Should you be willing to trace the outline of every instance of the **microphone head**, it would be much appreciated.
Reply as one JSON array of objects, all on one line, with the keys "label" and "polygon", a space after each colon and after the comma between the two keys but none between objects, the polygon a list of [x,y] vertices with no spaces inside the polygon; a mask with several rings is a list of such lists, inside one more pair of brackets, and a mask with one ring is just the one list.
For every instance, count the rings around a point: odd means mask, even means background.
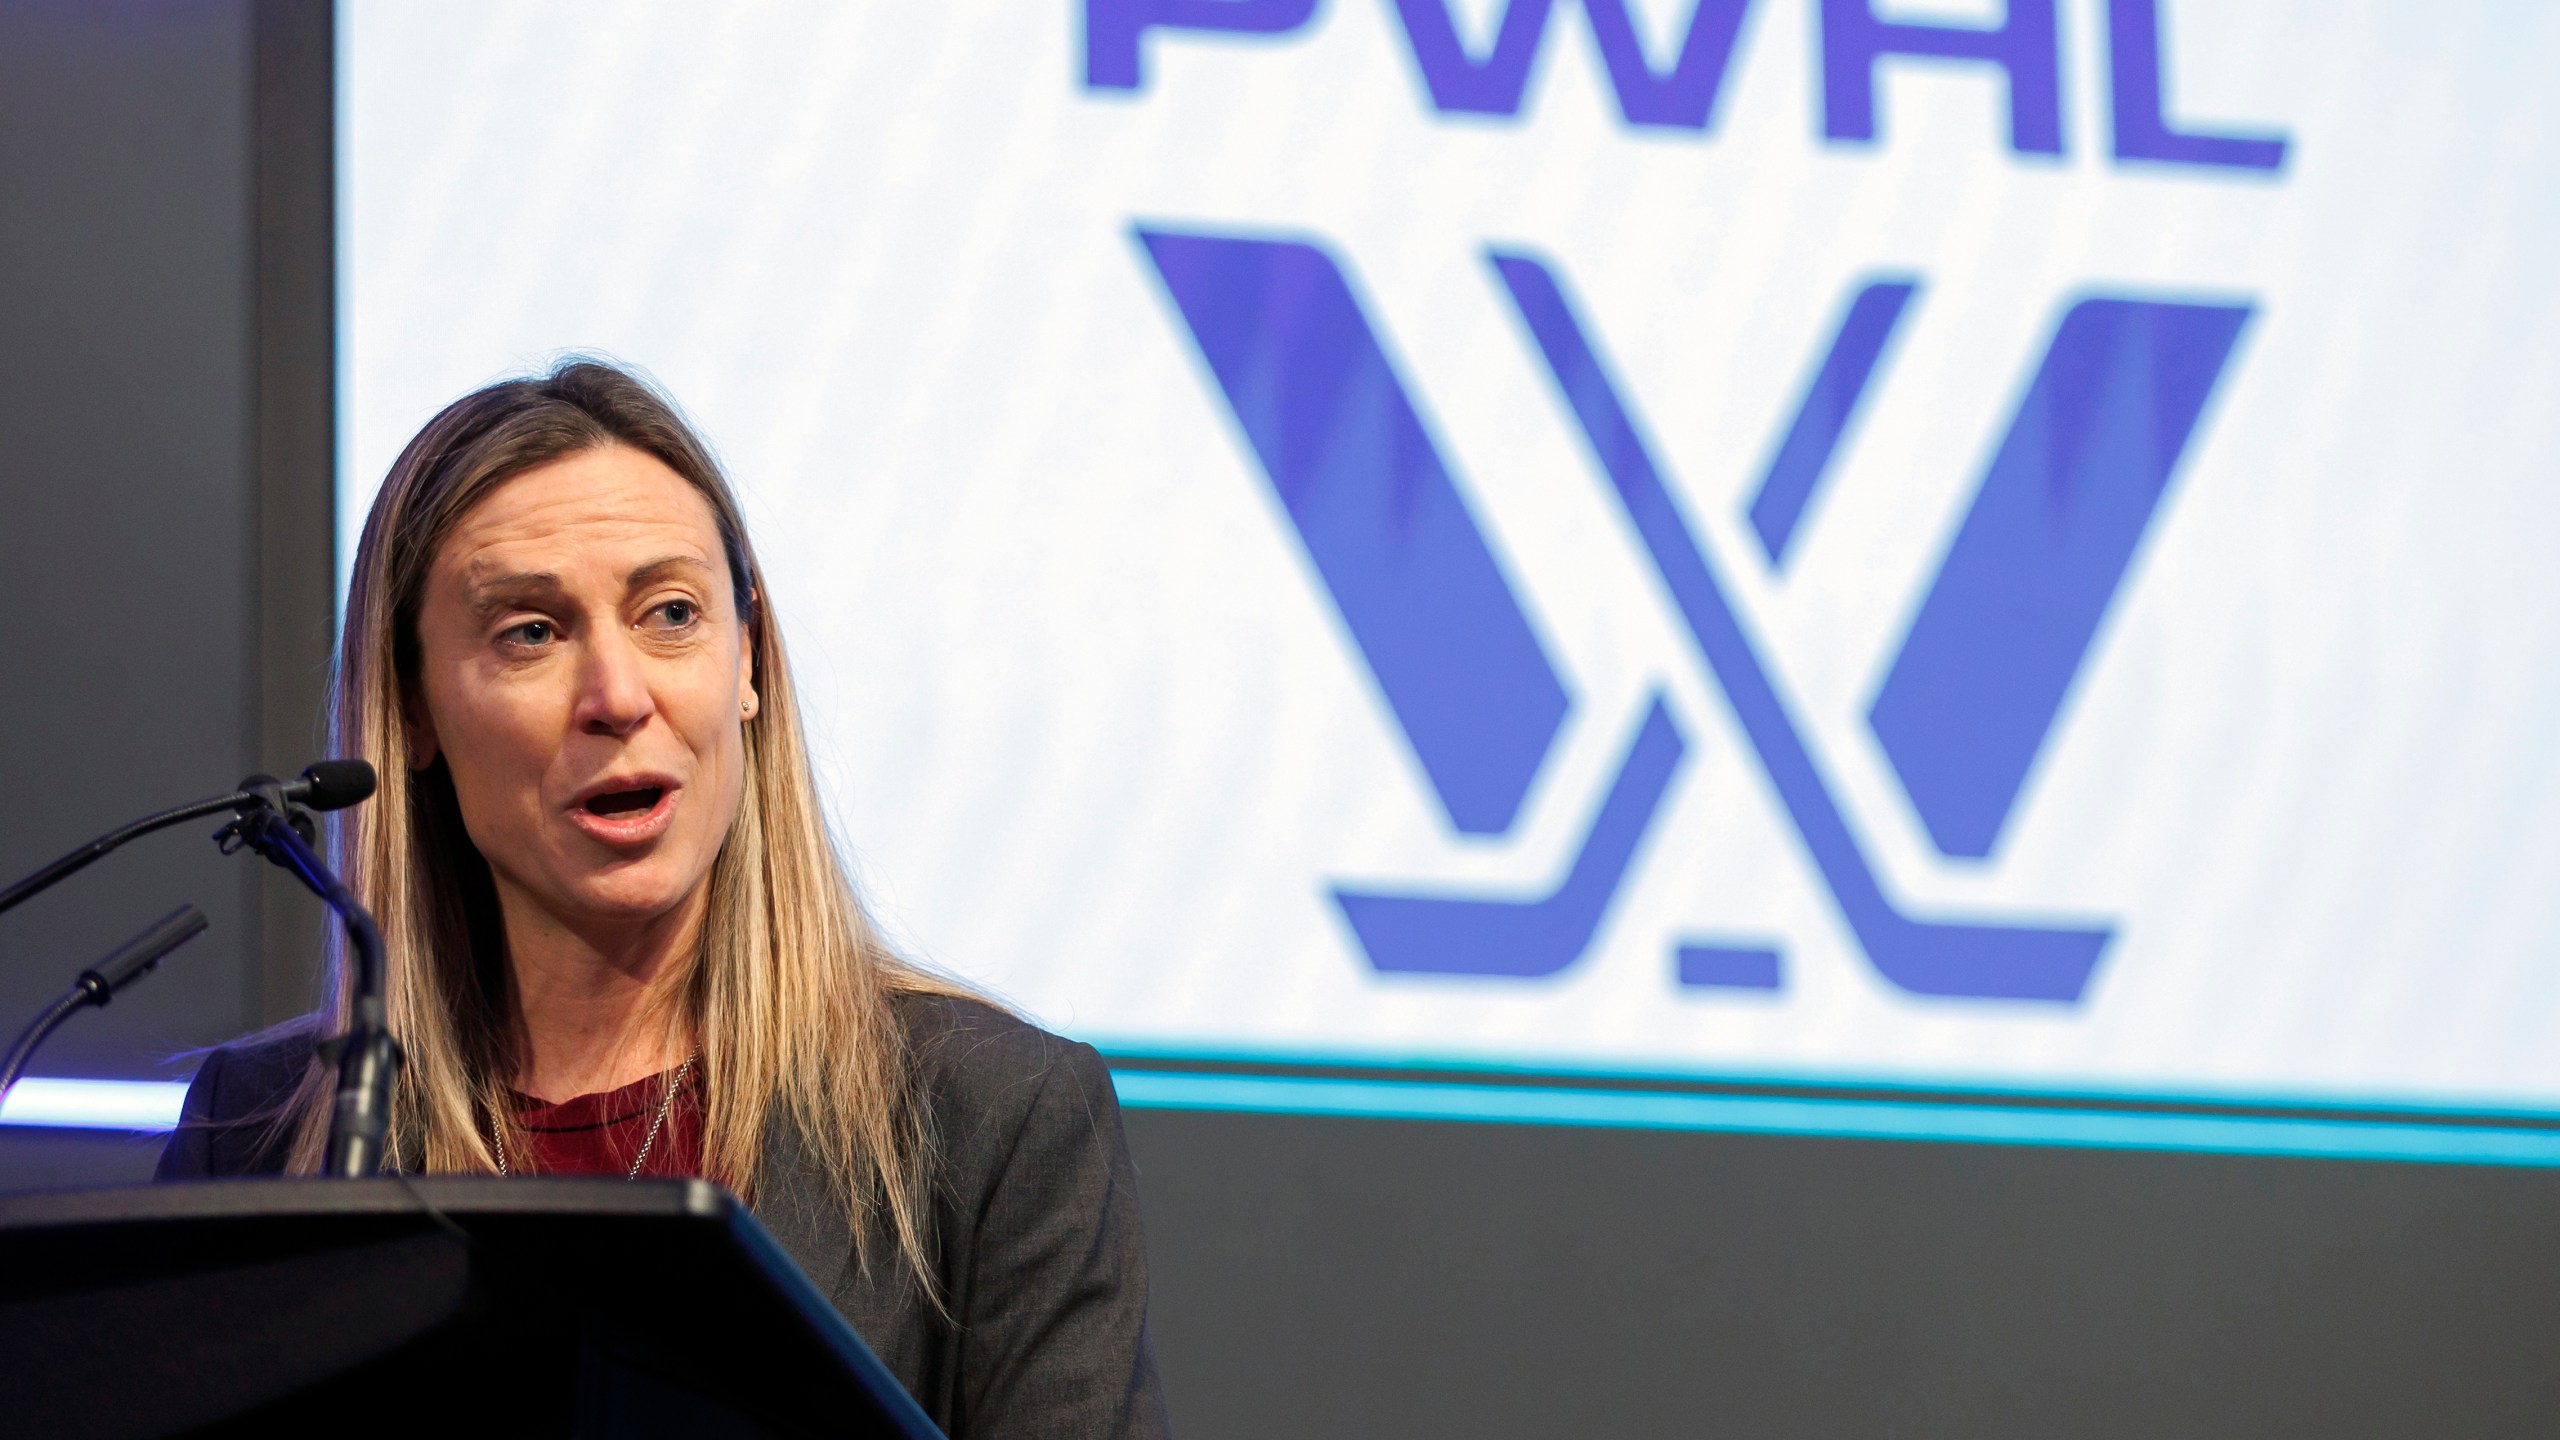
[{"label": "microphone head", "polygon": [[291,796],[295,801],[313,811],[333,811],[357,804],[375,794],[377,781],[374,768],[362,759],[324,759],[304,768],[297,784],[287,788],[300,793]]}]

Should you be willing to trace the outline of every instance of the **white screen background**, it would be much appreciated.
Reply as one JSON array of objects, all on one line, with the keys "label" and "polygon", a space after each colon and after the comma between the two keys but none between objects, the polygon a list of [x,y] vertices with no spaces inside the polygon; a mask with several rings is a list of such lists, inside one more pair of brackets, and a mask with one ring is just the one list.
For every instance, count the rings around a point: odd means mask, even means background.
[{"label": "white screen background", "polygon": [[[2560,484],[2559,17],[2504,3],[2170,5],[2174,113],[2292,140],[2277,177],[2110,162],[2098,6],[2064,6],[2065,158],[2025,161],[2006,149],[2005,88],[1982,66],[1886,65],[1874,147],[1824,145],[1810,4],[1755,6],[1709,136],[1625,128],[1580,19],[1561,6],[1520,120],[1450,119],[1426,105],[1387,5],[1332,0],[1300,34],[1261,44],[1156,34],[1141,92],[1084,89],[1079,7],[1064,3],[685,6],[370,0],[341,9],[341,564],[378,478],[418,424],[464,390],[584,350],[639,366],[700,422],[743,494],[808,705],[830,803],[868,896],[901,944],[1078,1037],[1139,1050],[2560,1107]],[[1130,231],[1133,223],[1320,238],[1342,262],[1562,670],[1574,707],[1512,835],[1493,843],[1453,835]],[[1865,709],[2060,308],[2091,289],[2244,297],[2258,308],[1991,863],[1940,859],[1866,726]],[[1889,884],[1916,911],[2111,922],[2118,937],[2078,1006],[1928,999],[1896,991],[1864,961],[1506,308],[1482,256],[1488,243],[1534,246],[1564,271]],[[1377,975],[1325,897],[1329,884],[1537,892],[1562,871],[1649,690],[1663,687],[1693,744],[1668,800],[1589,953],[1547,980]],[[1781,574],[1759,556],[1742,508],[1852,284],[1893,271],[1927,283]],[[1760,937],[1784,949],[1785,984],[1768,994],[1681,988],[1667,947],[1683,935]],[[1637,3],[1659,48],[1687,7]]]}]

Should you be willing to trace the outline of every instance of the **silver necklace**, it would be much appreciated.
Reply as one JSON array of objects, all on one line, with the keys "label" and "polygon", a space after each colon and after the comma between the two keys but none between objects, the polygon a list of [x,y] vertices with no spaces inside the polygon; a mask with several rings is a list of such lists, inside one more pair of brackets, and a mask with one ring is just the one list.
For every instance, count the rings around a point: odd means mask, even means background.
[{"label": "silver necklace", "polygon": [[[675,1097],[681,1091],[698,1056],[698,1050],[683,1062],[663,1094],[641,1148],[626,1175],[626,1180],[637,1180],[670,1114]],[[505,1177],[511,1174],[507,1160],[502,1130],[493,1119],[490,1138],[498,1174]]]}]

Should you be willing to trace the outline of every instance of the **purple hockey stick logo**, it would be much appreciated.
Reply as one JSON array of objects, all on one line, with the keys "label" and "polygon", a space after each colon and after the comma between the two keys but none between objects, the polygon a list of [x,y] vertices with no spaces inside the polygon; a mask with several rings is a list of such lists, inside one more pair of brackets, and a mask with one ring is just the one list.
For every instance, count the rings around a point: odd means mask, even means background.
[{"label": "purple hockey stick logo", "polygon": [[[1461,835],[1507,834],[1565,722],[1573,700],[1337,259],[1313,241],[1141,228],[1136,236],[1449,823]],[[2249,305],[2088,294],[2065,307],[1868,710],[1868,722],[1931,840],[1948,857],[1991,856],[2249,318]],[[1701,669],[1722,696],[1848,930],[1880,976],[1908,993],[2071,1003],[2079,1000],[2115,932],[2106,925],[2050,927],[1914,913],[1893,894],[1716,564],[1675,501],[1656,453],[1553,264],[1524,252],[1490,252],[1492,280],[1583,439],[1603,489],[1637,539]],[[1582,957],[1630,870],[1691,743],[1659,688],[1639,713],[1563,877],[1545,895],[1504,897],[1333,889],[1332,900],[1379,971],[1534,977],[1559,973]],[[1782,567],[1831,458],[1921,284],[1895,276],[1858,289],[1746,510],[1771,565]],[[1778,945],[1674,939],[1670,959],[1682,984],[1770,989],[1784,982]]]}]

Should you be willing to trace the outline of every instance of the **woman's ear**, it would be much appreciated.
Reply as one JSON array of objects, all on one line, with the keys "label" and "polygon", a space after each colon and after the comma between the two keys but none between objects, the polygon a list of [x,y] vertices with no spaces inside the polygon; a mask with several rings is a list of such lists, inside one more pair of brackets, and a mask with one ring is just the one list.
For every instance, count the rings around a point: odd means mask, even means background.
[{"label": "woman's ear", "polygon": [[755,687],[754,660],[760,607],[756,593],[750,590],[747,612],[743,618],[739,664],[739,685],[741,698],[742,720],[751,719],[759,712],[761,703]]},{"label": "woman's ear", "polygon": [[437,758],[439,746],[431,715],[415,695],[404,697],[402,708],[402,721],[409,768],[413,771],[422,771],[430,767]]}]

